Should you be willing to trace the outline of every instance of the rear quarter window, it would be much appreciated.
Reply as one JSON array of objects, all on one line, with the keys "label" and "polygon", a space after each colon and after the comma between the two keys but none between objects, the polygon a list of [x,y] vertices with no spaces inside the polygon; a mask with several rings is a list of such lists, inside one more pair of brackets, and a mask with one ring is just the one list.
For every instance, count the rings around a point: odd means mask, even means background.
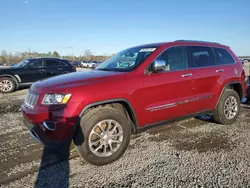
[{"label": "rear quarter window", "polygon": [[228,51],[226,49],[220,48],[213,48],[215,57],[216,64],[219,65],[234,64],[235,62],[235,61]]},{"label": "rear quarter window", "polygon": [[64,62],[57,60],[46,60],[46,66],[49,67],[63,67],[67,66]]}]

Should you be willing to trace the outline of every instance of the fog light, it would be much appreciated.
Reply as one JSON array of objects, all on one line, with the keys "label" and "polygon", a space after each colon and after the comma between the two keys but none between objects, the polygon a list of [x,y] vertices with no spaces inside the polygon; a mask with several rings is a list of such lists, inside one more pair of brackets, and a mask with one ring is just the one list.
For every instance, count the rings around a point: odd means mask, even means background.
[{"label": "fog light", "polygon": [[51,131],[55,131],[56,127],[56,124],[54,122],[50,122],[46,121],[48,122],[43,122],[43,126],[48,130]]}]

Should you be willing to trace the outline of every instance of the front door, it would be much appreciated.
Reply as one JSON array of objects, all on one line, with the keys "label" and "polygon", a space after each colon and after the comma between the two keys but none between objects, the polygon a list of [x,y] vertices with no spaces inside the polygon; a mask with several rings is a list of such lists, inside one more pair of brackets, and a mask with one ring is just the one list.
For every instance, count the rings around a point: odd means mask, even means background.
[{"label": "front door", "polygon": [[20,73],[19,76],[21,80],[21,83],[30,83],[35,82],[39,80],[44,79],[46,75],[45,71],[44,66],[43,60],[39,59],[35,60],[34,60],[27,64]]},{"label": "front door", "polygon": [[142,124],[152,124],[179,117],[184,115],[193,113],[195,109],[192,105],[185,105],[193,99],[195,88],[195,83],[193,79],[192,71],[188,70],[187,67],[185,47],[171,47],[163,52],[157,59],[160,59],[166,61],[166,70],[162,72],[158,73],[154,73],[144,76],[144,88],[142,92],[142,100],[141,98],[143,108],[144,120],[145,122]]}]

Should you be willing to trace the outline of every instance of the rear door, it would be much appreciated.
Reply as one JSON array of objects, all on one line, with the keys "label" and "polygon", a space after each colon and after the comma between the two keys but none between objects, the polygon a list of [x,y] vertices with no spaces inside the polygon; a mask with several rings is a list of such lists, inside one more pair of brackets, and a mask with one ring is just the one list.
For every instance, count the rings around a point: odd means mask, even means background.
[{"label": "rear door", "polygon": [[44,67],[44,63],[42,59],[36,59],[38,60],[34,60],[28,63],[25,67],[20,70],[20,74],[17,75],[21,78],[21,83],[29,83],[37,81],[45,78],[46,76],[45,70]]},{"label": "rear door", "polygon": [[180,47],[176,46],[165,50],[157,59],[164,60],[166,63],[166,70],[162,72],[158,73],[153,73],[149,75],[144,75],[144,88],[143,88],[141,100],[143,108],[145,124],[152,124],[158,122],[175,118],[188,114],[192,113],[194,111],[192,105],[187,105],[186,102],[192,100],[194,95],[194,88],[193,75],[192,71],[187,69],[186,56],[184,47]]},{"label": "rear door", "polygon": [[213,53],[210,47],[204,46],[187,46],[186,49],[187,49],[188,61],[188,67],[193,74],[193,77],[195,85],[195,96],[194,94],[193,99],[192,106],[193,104],[195,112],[200,112],[213,109],[212,108],[212,103],[214,100],[216,96],[215,92],[220,85],[219,81],[220,77],[220,74],[218,73],[221,69],[216,66]]},{"label": "rear door", "polygon": [[68,67],[64,62],[60,60],[50,59],[46,59],[45,62],[46,77],[50,77],[55,76],[62,74],[67,73],[67,67]]}]

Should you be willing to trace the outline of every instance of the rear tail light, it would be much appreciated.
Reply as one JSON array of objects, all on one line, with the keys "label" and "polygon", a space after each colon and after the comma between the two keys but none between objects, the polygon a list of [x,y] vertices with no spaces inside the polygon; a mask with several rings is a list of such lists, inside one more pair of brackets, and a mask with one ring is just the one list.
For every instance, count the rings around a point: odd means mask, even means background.
[{"label": "rear tail light", "polygon": [[72,70],[76,70],[76,67],[72,66]]}]

